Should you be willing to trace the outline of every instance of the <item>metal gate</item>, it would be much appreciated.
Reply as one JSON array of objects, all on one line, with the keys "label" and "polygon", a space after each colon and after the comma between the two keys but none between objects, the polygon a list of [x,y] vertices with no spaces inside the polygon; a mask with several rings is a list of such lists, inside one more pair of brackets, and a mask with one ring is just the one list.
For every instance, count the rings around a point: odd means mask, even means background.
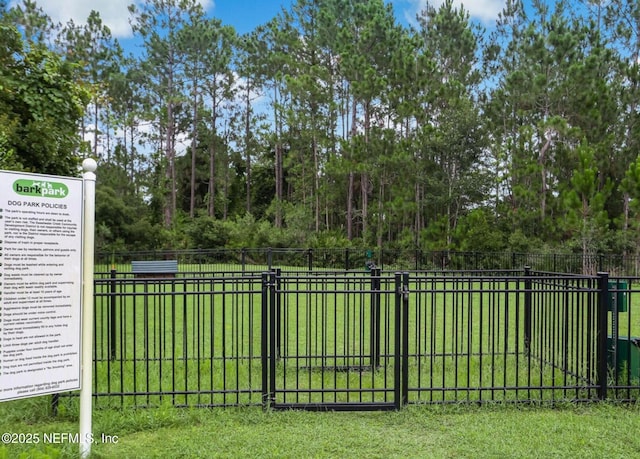
[{"label": "metal gate", "polygon": [[264,274],[263,323],[263,336],[268,336],[269,340],[263,340],[263,376],[264,404],[274,409],[337,410],[384,410],[397,409],[406,402],[407,394],[407,331],[401,318],[407,315],[408,299],[408,274],[396,274],[395,278],[382,277],[379,269],[374,269],[371,274],[351,273],[289,275],[280,271]]}]

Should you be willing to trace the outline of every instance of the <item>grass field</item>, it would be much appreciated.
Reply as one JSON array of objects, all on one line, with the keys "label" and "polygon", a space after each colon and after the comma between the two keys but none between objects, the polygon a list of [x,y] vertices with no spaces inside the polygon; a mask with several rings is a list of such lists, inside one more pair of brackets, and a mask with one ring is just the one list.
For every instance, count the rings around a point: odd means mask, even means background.
[{"label": "grass field", "polygon": [[[296,458],[552,458],[631,458],[640,455],[640,406],[601,404],[521,406],[491,405],[485,406],[410,406],[398,412],[350,413],[313,413],[296,411],[264,412],[258,408],[200,409],[179,409],[168,407],[144,410],[95,410],[93,435],[98,441],[103,434],[118,438],[116,444],[101,443],[92,445],[92,457],[97,458]],[[45,397],[0,404],[0,431],[37,434],[43,439],[44,433],[78,432],[77,411],[68,411],[53,419],[49,414]],[[47,444],[41,441],[38,445],[20,444],[0,445],[0,458],[77,458],[78,445],[73,443]]]}]

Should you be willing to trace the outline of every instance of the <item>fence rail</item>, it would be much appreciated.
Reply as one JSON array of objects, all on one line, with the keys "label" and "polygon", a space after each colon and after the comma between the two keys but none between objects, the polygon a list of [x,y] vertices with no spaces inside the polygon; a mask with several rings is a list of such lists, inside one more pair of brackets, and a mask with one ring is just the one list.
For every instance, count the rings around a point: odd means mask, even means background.
[{"label": "fence rail", "polygon": [[261,272],[180,272],[175,278],[136,277],[115,270],[95,280],[94,387],[95,404],[99,407],[188,406],[226,406],[253,405],[262,407],[346,410],[396,409],[408,403],[456,403],[585,401],[605,399],[637,400],[640,393],[640,333],[639,278],[561,274],[532,270],[387,272],[375,267],[369,271],[291,271],[277,269]]}]

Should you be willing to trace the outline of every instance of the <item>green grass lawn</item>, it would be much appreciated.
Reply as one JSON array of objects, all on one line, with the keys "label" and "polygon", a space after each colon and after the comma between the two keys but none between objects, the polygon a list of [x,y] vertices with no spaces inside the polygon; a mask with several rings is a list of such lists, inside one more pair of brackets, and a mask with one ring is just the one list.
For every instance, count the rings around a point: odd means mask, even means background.
[{"label": "green grass lawn", "polygon": [[[180,409],[169,407],[145,410],[94,410],[93,437],[99,440],[103,434],[117,438],[117,444],[93,444],[92,458],[240,458],[244,457],[285,458],[512,458],[631,458],[640,455],[640,406],[601,404],[541,406],[486,405],[482,406],[410,406],[398,412],[347,413],[286,411],[282,412],[264,412],[258,408],[200,409]],[[44,432],[78,432],[77,412],[63,412],[55,419],[48,413],[47,396],[0,404],[0,431],[38,434],[43,439]],[[35,445],[0,445],[0,458],[77,458],[78,444],[46,444],[42,443]]]}]

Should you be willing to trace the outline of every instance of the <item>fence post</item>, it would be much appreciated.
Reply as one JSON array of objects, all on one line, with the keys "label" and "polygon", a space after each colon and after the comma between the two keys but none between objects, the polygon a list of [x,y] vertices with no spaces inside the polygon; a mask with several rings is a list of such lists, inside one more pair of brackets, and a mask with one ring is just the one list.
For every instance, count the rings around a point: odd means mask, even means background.
[{"label": "fence post", "polygon": [[526,354],[529,354],[531,342],[532,320],[532,287],[531,268],[525,265],[524,270],[525,282],[524,313],[524,341]]},{"label": "fence post", "polygon": [[381,272],[380,268],[375,268],[371,270],[371,306],[370,329],[371,364],[373,371],[380,366],[380,334],[381,330],[380,317],[380,286],[381,282],[380,277]]},{"label": "fence post", "polygon": [[405,273],[395,272],[395,301],[394,354],[395,359],[394,366],[394,401],[396,409],[400,409],[408,401],[408,314],[409,292],[409,275],[406,271]]},{"label": "fence post", "polygon": [[269,361],[268,336],[268,325],[269,321],[268,312],[269,288],[269,273],[263,272],[261,277],[262,281],[261,310],[261,354],[262,376],[262,405],[264,411],[269,407],[270,398],[268,385],[269,381],[268,374]]},{"label": "fence post", "polygon": [[347,272],[350,268],[349,267],[349,248],[345,248],[345,269]]},{"label": "fence post", "polygon": [[275,282],[274,286],[275,306],[275,314],[273,317],[275,324],[276,347],[274,356],[279,360],[281,358],[282,354],[281,350],[283,346],[281,328],[282,330],[282,305],[281,296],[278,292],[280,291],[281,283],[281,268],[277,268],[275,271]]},{"label": "fence post", "polygon": [[403,307],[401,321],[402,319],[402,380],[401,402],[403,406],[408,403],[408,379],[409,371],[408,367],[409,337],[409,273],[404,271],[402,278],[402,295]]},{"label": "fence post", "polygon": [[597,272],[598,280],[597,323],[597,374],[598,398],[602,400],[607,399],[607,379],[608,375],[607,354],[608,297],[609,293],[608,283],[609,275],[605,272]]},{"label": "fence post", "polygon": [[110,358],[112,361],[115,360],[116,354],[116,290],[116,269],[111,269],[110,294],[110,311],[109,324],[110,330],[109,337]]},{"label": "fence post", "polygon": [[51,414],[54,417],[56,417],[58,413],[59,401],[59,393],[55,393],[53,394],[52,394],[50,402]]},{"label": "fence post", "polygon": [[267,258],[268,270],[271,271],[272,269],[272,249],[269,247],[267,250]]},{"label": "fence post", "polygon": [[311,272],[313,269],[313,250],[314,249],[310,248],[308,250],[308,270]]},{"label": "fence post", "polygon": [[395,407],[398,411],[402,406],[401,377],[401,324],[402,294],[402,284],[401,273],[397,272],[395,274],[395,295],[394,326],[394,401]]},{"label": "fence post", "polygon": [[277,274],[274,272],[269,272],[269,342],[270,346],[269,357],[269,401],[271,406],[275,401],[276,379],[276,358],[277,354],[276,345],[276,301],[276,278]]}]

